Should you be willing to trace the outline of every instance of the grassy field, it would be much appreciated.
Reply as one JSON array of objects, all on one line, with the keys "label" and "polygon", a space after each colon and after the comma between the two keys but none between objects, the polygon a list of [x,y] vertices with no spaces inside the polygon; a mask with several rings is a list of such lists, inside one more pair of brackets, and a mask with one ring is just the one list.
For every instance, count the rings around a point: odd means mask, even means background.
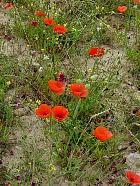
[{"label": "grassy field", "polygon": [[14,0],[10,2],[1,0],[0,3],[0,46],[1,50],[0,57],[0,144],[1,150],[0,159],[0,185],[5,186],[109,186],[119,186],[140,185],[140,89],[140,0],[125,0],[120,1],[108,0],[103,1],[101,0],[94,1],[88,0],[41,0],[36,2],[35,0]]}]

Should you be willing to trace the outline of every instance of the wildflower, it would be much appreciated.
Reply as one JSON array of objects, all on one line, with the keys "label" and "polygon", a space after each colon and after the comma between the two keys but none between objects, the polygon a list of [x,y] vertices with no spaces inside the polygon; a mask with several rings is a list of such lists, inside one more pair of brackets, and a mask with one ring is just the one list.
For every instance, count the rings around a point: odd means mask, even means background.
[{"label": "wildflower", "polygon": [[48,55],[44,55],[43,61],[44,60],[48,60],[49,58],[49,56]]},{"label": "wildflower", "polygon": [[56,171],[56,167],[52,164],[50,164],[50,171],[52,172]]},{"label": "wildflower", "polygon": [[41,104],[38,109],[37,108],[35,112],[36,114],[36,115],[42,118],[48,118],[51,114],[51,107],[45,104]]},{"label": "wildflower", "polygon": [[37,10],[36,9],[35,13],[37,16],[44,17],[46,16],[46,13],[41,12],[43,11]]},{"label": "wildflower", "polygon": [[20,102],[17,102],[15,105],[16,108],[18,109],[20,106],[21,105]]},{"label": "wildflower", "polygon": [[99,126],[93,131],[93,135],[99,140],[103,142],[112,138],[113,134],[106,128],[101,126]]},{"label": "wildflower", "polygon": [[90,73],[94,70],[90,68],[88,70],[89,74]]},{"label": "wildflower", "polygon": [[58,34],[64,34],[69,31],[67,29],[65,26],[61,25],[55,25],[53,29],[55,33],[56,32]]},{"label": "wildflower", "polygon": [[9,86],[11,85],[11,81],[7,81],[6,83],[8,87]]},{"label": "wildflower", "polygon": [[131,171],[127,171],[126,174],[126,175],[128,179],[131,184],[140,184],[140,176],[135,173],[136,172]]},{"label": "wildflower", "polygon": [[57,81],[64,82],[65,82],[65,77],[63,72],[59,72],[58,75],[57,79],[59,80]]},{"label": "wildflower", "polygon": [[88,95],[88,90],[83,83],[73,83],[75,84],[71,84],[70,87],[71,90],[74,95],[78,97],[87,97]]},{"label": "wildflower", "polygon": [[32,181],[31,184],[31,186],[37,186],[36,182],[34,181]]},{"label": "wildflower", "polygon": [[16,177],[17,181],[21,181],[21,176],[18,176]]},{"label": "wildflower", "polygon": [[62,82],[53,80],[49,80],[48,83],[48,85],[52,92],[53,92],[59,95],[62,95],[65,90],[65,84]]},{"label": "wildflower", "polygon": [[33,122],[37,121],[37,118],[36,117],[32,117],[31,119]]},{"label": "wildflower", "polygon": [[36,101],[36,104],[40,105],[41,103],[41,102],[38,98]]},{"label": "wildflower", "polygon": [[45,118],[45,121],[48,123],[50,123],[51,119],[50,121],[50,118]]},{"label": "wildflower", "polygon": [[6,9],[8,9],[9,10],[13,8],[13,3],[11,2],[7,2],[5,8]]},{"label": "wildflower", "polygon": [[54,106],[52,110],[52,113],[55,119],[59,122],[63,121],[64,120],[68,117],[69,112],[68,109],[62,106]]},{"label": "wildflower", "polygon": [[98,26],[97,25],[96,29],[98,33],[102,28]]},{"label": "wildflower", "polygon": [[43,67],[41,67],[37,70],[41,73],[43,71]]},{"label": "wildflower", "polygon": [[31,24],[33,26],[37,26],[39,23],[39,21],[37,20],[33,20]]},{"label": "wildflower", "polygon": [[45,25],[50,26],[55,24],[55,20],[51,17],[49,18],[44,18],[44,21]]},{"label": "wildflower", "polygon": [[104,55],[105,51],[105,49],[103,48],[91,48],[88,53],[89,53],[90,56],[97,57],[102,57]]},{"label": "wildflower", "polygon": [[120,13],[124,13],[127,9],[127,6],[118,6],[118,10]]}]

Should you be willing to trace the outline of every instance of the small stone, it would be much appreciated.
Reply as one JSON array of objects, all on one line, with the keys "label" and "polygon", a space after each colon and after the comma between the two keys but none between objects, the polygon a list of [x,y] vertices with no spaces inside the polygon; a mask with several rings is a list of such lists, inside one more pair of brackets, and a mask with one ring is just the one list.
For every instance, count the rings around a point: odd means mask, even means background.
[{"label": "small stone", "polygon": [[140,154],[137,152],[133,153],[130,153],[130,154],[126,156],[126,164],[134,171],[138,171],[136,172],[140,173]]}]

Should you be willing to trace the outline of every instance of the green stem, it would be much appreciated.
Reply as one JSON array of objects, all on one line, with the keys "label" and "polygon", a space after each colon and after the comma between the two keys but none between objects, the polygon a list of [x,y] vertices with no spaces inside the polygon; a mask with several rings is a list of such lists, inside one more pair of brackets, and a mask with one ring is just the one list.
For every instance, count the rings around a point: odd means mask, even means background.
[{"label": "green stem", "polygon": [[75,119],[78,113],[80,105],[81,105],[81,99],[79,99],[78,104],[77,102],[76,108],[74,112],[73,119]]}]

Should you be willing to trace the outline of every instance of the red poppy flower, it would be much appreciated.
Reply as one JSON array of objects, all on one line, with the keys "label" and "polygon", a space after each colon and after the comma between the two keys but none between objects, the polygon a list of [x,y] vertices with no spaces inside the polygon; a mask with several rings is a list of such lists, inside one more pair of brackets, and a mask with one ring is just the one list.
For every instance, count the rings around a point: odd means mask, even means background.
[{"label": "red poppy flower", "polygon": [[36,9],[35,13],[37,16],[44,17],[46,16],[46,13],[41,12],[43,11],[37,10]]},{"label": "red poppy flower", "polygon": [[67,108],[66,108],[62,106],[55,106],[54,108],[53,106],[52,113],[55,119],[59,122],[60,122],[66,119],[67,118],[69,113]]},{"label": "red poppy flower", "polygon": [[37,20],[33,20],[31,24],[33,26],[37,26],[39,23],[39,21]]},{"label": "red poppy flower", "polygon": [[44,18],[44,21],[45,25],[50,26],[55,24],[55,20],[51,17],[49,18]]},{"label": "red poppy flower", "polygon": [[55,33],[56,32],[58,34],[64,34],[69,31],[67,29],[65,26],[61,25],[55,25],[53,29]]},{"label": "red poppy flower", "polygon": [[37,108],[35,112],[36,114],[36,115],[42,118],[48,118],[51,114],[51,107],[45,104],[41,104],[38,109]]},{"label": "red poppy flower", "polygon": [[88,90],[83,83],[73,83],[75,84],[71,84],[70,87],[71,90],[74,95],[78,97],[87,97],[88,95]]},{"label": "red poppy flower", "polygon": [[126,174],[126,175],[128,179],[131,184],[140,184],[140,176],[135,173],[136,172],[131,171],[127,171]]},{"label": "red poppy flower", "polygon": [[127,9],[127,6],[118,6],[118,10],[120,13],[124,13]]},{"label": "red poppy flower", "polygon": [[133,0],[134,5],[135,4],[139,4],[140,2],[140,0]]},{"label": "red poppy flower", "polygon": [[104,55],[105,51],[105,49],[103,48],[91,48],[89,51],[89,55],[95,57],[102,57]]},{"label": "red poppy flower", "polygon": [[99,140],[103,142],[112,138],[113,134],[106,128],[101,126],[99,126],[93,131],[93,135]]},{"label": "red poppy flower", "polygon": [[9,9],[9,10],[13,8],[13,3],[12,2],[8,2],[7,4],[6,2],[5,9]]},{"label": "red poppy flower", "polygon": [[52,91],[57,94],[60,95],[62,95],[65,90],[65,84],[62,82],[53,80],[49,80],[48,83],[49,88],[50,86],[51,91]]}]

